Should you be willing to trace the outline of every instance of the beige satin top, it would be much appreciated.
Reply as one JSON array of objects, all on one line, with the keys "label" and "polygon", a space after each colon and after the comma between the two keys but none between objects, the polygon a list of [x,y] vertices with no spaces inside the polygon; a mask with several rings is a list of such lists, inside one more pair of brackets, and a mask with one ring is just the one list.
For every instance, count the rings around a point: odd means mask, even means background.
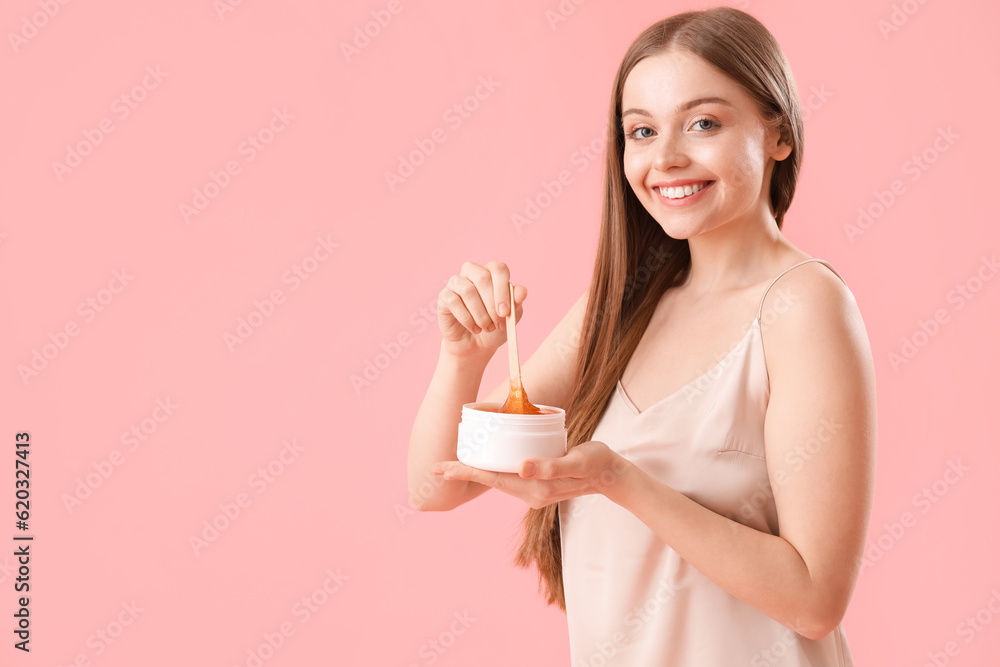
[{"label": "beige satin top", "polygon": [[[727,592],[685,561],[630,512],[597,493],[559,502],[559,511],[564,587],[572,667],[853,667],[853,661],[841,626],[820,640],[806,639]],[[778,519],[765,462],[763,427],[769,392],[761,330],[762,295],[757,316],[742,340],[714,368],[639,413],[619,382],[603,412],[593,438],[606,444],[652,476],[717,513],[764,532],[778,534]],[[829,263],[812,257],[785,270],[770,283],[764,295],[783,274],[809,261],[820,261],[843,279]]]}]

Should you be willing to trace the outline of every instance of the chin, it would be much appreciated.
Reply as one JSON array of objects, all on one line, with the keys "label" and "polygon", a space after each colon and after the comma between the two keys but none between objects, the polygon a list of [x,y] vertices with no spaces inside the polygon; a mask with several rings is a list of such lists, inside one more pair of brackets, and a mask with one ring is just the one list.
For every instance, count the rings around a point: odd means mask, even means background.
[{"label": "chin", "polygon": [[669,237],[676,240],[686,240],[698,234],[698,230],[693,230],[689,228],[680,226],[660,223],[660,227]]},{"label": "chin", "polygon": [[667,235],[676,240],[686,240],[704,231],[703,224],[689,224],[678,216],[662,216],[658,218],[654,215],[654,219]]}]

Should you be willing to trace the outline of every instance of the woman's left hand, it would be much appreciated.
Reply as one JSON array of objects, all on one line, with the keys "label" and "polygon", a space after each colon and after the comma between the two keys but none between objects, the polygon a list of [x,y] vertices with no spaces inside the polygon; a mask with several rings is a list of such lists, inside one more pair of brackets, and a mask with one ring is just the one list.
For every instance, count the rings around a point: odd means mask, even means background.
[{"label": "woman's left hand", "polygon": [[600,441],[588,441],[570,448],[565,456],[554,458],[532,458],[524,462],[519,473],[505,473],[489,471],[468,466],[456,461],[439,462],[432,467],[432,474],[441,474],[446,480],[468,480],[489,486],[521,499],[531,507],[537,509],[567,499],[590,494],[603,494],[620,482],[631,463]]}]

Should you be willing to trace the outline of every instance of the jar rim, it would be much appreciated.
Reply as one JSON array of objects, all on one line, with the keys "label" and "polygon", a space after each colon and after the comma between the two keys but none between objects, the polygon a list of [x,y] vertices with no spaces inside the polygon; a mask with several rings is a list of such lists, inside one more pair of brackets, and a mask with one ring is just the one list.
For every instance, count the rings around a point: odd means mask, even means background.
[{"label": "jar rim", "polygon": [[[479,416],[483,418],[490,415],[502,423],[519,424],[535,424],[539,425],[554,424],[562,424],[565,420],[565,410],[559,407],[538,404],[537,407],[553,411],[545,414],[534,415],[507,413],[502,413],[495,411],[503,405],[497,402],[475,402],[464,404],[462,408],[462,416]],[[494,408],[491,410],[483,410],[479,408]]]}]

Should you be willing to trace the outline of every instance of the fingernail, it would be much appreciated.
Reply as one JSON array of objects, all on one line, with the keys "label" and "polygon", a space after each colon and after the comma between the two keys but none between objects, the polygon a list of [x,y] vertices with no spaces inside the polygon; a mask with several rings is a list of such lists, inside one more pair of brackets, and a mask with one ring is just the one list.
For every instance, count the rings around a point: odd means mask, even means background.
[{"label": "fingernail", "polygon": [[506,317],[509,313],[509,309],[506,303],[502,303],[498,305],[498,314],[502,317]]},{"label": "fingernail", "polygon": [[536,465],[532,462],[524,463],[522,477],[531,477],[535,475],[536,471]]}]

